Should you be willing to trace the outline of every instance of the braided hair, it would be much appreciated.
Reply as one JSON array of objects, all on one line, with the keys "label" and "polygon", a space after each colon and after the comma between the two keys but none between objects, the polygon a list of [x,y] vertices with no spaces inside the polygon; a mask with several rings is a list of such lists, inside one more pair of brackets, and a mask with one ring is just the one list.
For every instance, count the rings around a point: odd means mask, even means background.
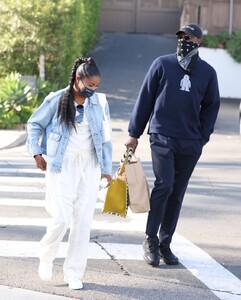
[{"label": "braided hair", "polygon": [[72,68],[71,75],[69,81],[69,86],[67,90],[65,92],[60,100],[58,108],[58,115],[60,122],[60,124],[64,123],[66,125],[71,126],[75,128],[75,117],[76,111],[74,103],[74,94],[73,87],[75,83],[76,76],[79,76],[81,80],[82,79],[89,77],[96,76],[100,76],[100,74],[95,62],[93,58],[89,57],[90,58],[80,58],[75,61],[73,66]]}]

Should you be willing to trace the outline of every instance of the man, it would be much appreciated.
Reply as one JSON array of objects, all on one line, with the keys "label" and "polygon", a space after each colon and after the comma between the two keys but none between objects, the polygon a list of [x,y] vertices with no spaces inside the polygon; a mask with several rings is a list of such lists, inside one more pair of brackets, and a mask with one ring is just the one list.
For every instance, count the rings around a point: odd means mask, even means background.
[{"label": "man", "polygon": [[166,264],[175,265],[179,263],[178,258],[172,253],[170,246],[177,224],[184,196],[190,177],[201,154],[203,145],[207,143],[213,131],[220,104],[218,84],[215,70],[198,56],[198,49],[202,41],[202,30],[197,24],[188,24],[176,33],[178,41],[176,53],[158,57],[152,64],[144,80],[131,117],[128,130],[130,137],[125,146],[135,151],[138,144],[138,139],[142,134],[149,120],[148,133],[150,137],[150,143],[155,181],[151,196],[151,209],[148,215],[146,229],[146,237],[143,243],[144,257],[147,263],[154,266],[159,265],[161,257]]}]

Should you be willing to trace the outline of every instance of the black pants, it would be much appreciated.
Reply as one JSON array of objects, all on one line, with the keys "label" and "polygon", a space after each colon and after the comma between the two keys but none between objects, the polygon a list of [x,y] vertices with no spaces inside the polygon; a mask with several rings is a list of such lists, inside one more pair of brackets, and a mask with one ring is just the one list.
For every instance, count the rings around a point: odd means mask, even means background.
[{"label": "black pants", "polygon": [[170,244],[175,231],[179,216],[184,196],[189,180],[202,151],[202,140],[187,140],[170,138],[157,134],[150,134],[150,140],[153,168],[155,179],[154,187],[151,194],[151,209],[148,215],[146,230],[146,234],[152,237],[157,236],[159,231],[159,239],[161,244]]}]

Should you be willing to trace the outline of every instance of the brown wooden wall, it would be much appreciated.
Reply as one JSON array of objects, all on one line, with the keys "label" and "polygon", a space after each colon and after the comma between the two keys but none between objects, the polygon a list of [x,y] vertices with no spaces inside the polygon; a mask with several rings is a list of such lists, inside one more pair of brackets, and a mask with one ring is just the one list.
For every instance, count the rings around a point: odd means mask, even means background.
[{"label": "brown wooden wall", "polygon": [[[216,34],[224,30],[229,30],[230,20],[230,0],[186,0],[183,4],[183,10],[181,16],[181,25],[191,22],[197,23],[205,30],[210,34]],[[241,0],[234,0],[233,3],[234,4],[233,11],[232,27],[232,31],[237,31],[235,30],[241,29]]]}]

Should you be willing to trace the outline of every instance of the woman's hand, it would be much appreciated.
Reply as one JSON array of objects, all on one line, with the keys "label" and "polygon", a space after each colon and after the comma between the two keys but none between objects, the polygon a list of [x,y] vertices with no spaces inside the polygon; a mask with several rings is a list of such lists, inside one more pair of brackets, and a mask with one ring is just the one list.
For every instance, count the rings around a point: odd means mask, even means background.
[{"label": "woman's hand", "polygon": [[106,178],[107,182],[106,188],[107,187],[109,186],[112,179],[112,176],[108,174],[101,174],[101,180],[104,178]]},{"label": "woman's hand", "polygon": [[41,169],[42,171],[46,171],[47,164],[45,160],[42,156],[43,155],[38,154],[34,156],[35,162],[37,167]]}]

